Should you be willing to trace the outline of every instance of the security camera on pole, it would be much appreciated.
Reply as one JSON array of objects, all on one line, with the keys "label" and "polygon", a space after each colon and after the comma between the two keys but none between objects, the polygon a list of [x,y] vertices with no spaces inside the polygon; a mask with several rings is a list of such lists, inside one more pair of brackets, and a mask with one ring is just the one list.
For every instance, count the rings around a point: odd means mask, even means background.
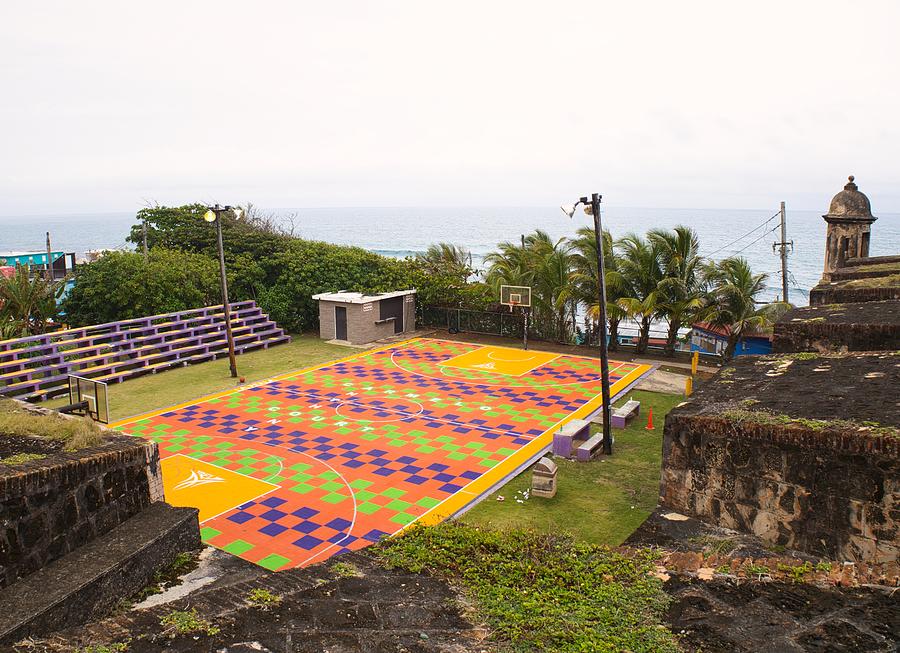
[{"label": "security camera on pole", "polygon": [[601,194],[593,193],[590,199],[582,196],[575,204],[562,206],[562,211],[572,219],[578,206],[583,205],[586,214],[593,216],[598,262],[599,297],[599,320],[601,363],[601,379],[603,427],[603,450],[606,455],[612,455],[611,410],[607,332],[605,270],[603,250],[602,228],[600,212]]}]

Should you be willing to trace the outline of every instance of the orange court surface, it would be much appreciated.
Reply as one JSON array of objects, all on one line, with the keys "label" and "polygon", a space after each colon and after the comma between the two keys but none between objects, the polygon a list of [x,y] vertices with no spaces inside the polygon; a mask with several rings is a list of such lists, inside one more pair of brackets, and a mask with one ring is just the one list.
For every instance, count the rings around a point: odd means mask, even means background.
[{"label": "orange court surface", "polygon": [[[358,549],[416,523],[435,523],[461,512],[549,449],[553,432],[570,419],[586,417],[601,408],[599,360],[571,355],[421,338],[376,349],[117,423],[119,430],[153,439],[160,445],[166,500],[174,505],[199,507],[203,542],[273,570],[309,565],[345,551]],[[610,361],[613,398],[652,369],[645,365]]]}]

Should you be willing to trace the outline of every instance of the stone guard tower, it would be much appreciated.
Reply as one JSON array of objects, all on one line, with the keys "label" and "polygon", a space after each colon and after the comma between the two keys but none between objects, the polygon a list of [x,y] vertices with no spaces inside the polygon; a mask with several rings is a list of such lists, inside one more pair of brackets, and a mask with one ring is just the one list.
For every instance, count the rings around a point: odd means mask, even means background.
[{"label": "stone guard tower", "polygon": [[821,283],[830,282],[832,273],[838,268],[842,267],[848,258],[868,257],[871,225],[877,218],[872,215],[870,202],[866,195],[860,192],[851,175],[843,190],[832,198],[829,210],[823,217],[828,224],[827,231],[824,271]]}]

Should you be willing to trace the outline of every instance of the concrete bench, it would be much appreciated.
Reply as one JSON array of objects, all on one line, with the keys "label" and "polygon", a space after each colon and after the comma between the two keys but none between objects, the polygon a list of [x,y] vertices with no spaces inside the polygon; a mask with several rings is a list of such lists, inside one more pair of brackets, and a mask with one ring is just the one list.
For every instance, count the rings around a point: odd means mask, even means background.
[{"label": "concrete bench", "polygon": [[620,407],[613,409],[611,416],[611,426],[615,428],[625,428],[628,421],[639,414],[640,406],[640,402],[635,400],[630,400]]},{"label": "concrete bench", "polygon": [[579,462],[588,462],[596,455],[601,452],[603,441],[603,433],[598,433],[587,440],[578,447],[576,451],[576,460]]},{"label": "concrete bench", "polygon": [[552,451],[554,455],[559,455],[567,458],[572,456],[575,442],[585,440],[590,436],[590,423],[584,420],[574,419],[563,425],[553,436]]}]

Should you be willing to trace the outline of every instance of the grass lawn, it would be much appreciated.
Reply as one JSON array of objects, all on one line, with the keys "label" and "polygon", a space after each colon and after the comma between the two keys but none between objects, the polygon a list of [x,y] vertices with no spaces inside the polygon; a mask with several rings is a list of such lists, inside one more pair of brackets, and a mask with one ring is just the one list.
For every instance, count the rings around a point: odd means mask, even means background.
[{"label": "grass lawn", "polygon": [[[480,526],[491,526],[505,530],[527,528],[550,533],[568,532],[579,542],[617,546],[646,519],[657,505],[661,463],[661,449],[664,416],[684,398],[680,396],[635,390],[627,395],[641,401],[641,414],[623,430],[614,429],[615,442],[613,457],[601,457],[588,463],[579,463],[560,458],[554,458],[559,467],[557,496],[552,499],[532,497],[520,504],[515,500],[526,490],[530,490],[531,472],[525,471],[464,515],[461,521]],[[648,410],[652,407],[656,430],[645,431]],[[497,502],[497,495],[502,495],[506,500]]]},{"label": "grass lawn", "polygon": [[[237,380],[230,377],[229,362],[227,356],[214,361],[171,369],[155,375],[147,375],[109,386],[109,405],[111,422],[117,420],[180,403],[237,386]],[[329,344],[315,336],[295,335],[290,343],[238,355],[236,359],[238,372],[249,383],[354,354],[361,350],[342,346]],[[68,403],[66,398],[59,398],[44,404],[50,407],[57,407]]]}]

